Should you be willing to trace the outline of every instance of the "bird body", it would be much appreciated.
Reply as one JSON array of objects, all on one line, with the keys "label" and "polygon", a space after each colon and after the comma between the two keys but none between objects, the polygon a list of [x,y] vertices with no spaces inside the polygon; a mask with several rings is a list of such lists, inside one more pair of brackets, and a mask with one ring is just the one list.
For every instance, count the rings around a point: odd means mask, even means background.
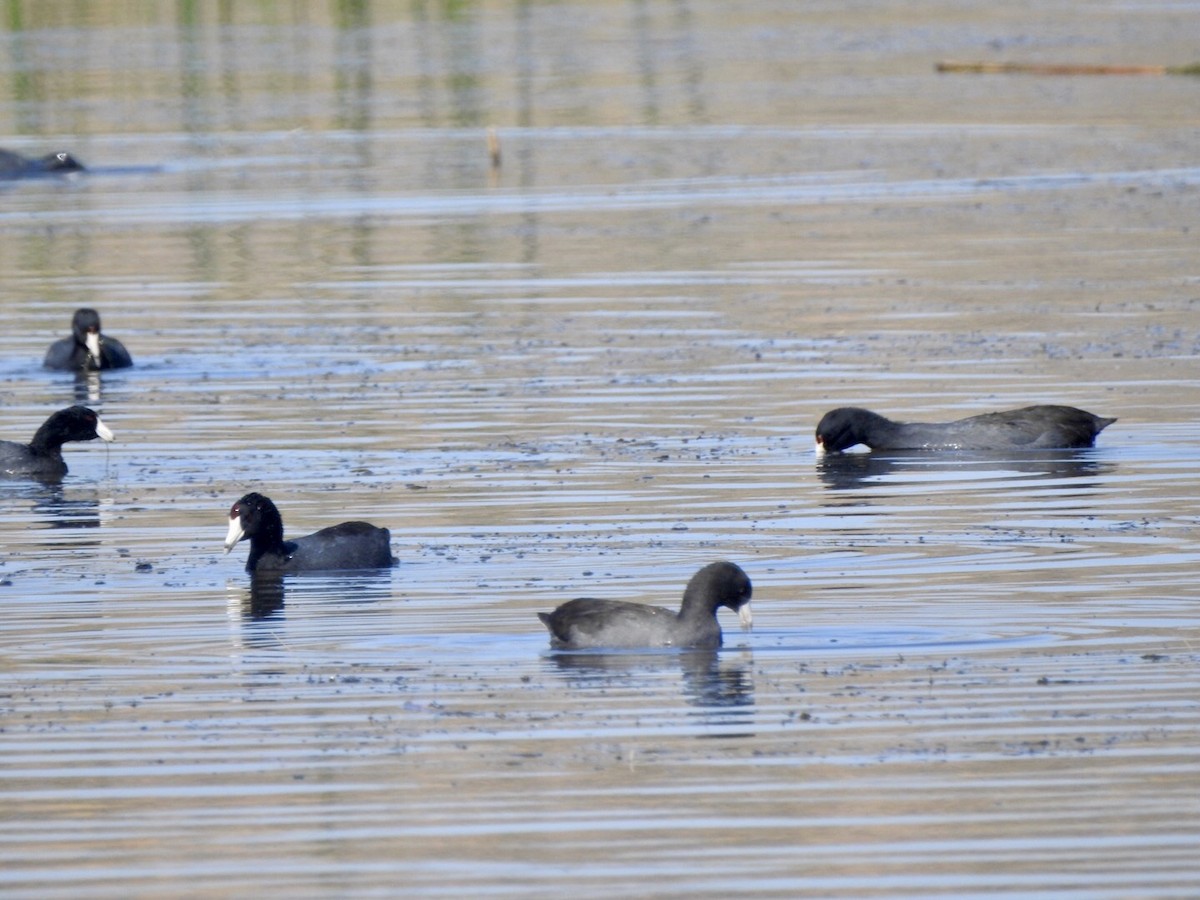
[{"label": "bird body", "polygon": [[752,588],[750,580],[741,568],[730,562],[715,562],[701,569],[689,580],[679,613],[666,608],[622,601],[587,598],[575,599],[561,605],[550,613],[537,613],[550,632],[552,648],[561,649],[609,648],[614,649],[677,647],[684,648],[716,648],[722,646],[722,632],[716,617],[717,608],[724,606],[737,611],[743,627],[748,628],[752,621],[750,606]]},{"label": "bird body", "polygon": [[816,428],[816,450],[818,454],[838,452],[861,443],[875,450],[953,450],[986,451],[1017,449],[1073,449],[1093,446],[1096,436],[1117,419],[1101,417],[1073,407],[1058,405],[1036,405],[1007,411],[982,414],[944,423],[910,423],[896,422],[869,410],[855,407],[837,408],[825,414]]},{"label": "bird body", "polygon": [[12,441],[0,441],[0,475],[9,478],[31,478],[46,482],[59,482],[69,469],[62,455],[62,447],[65,442],[86,441],[99,438],[107,442],[114,441],[114,435],[93,410],[83,406],[73,406],[54,413],[39,428],[29,444]]},{"label": "bird body", "polygon": [[11,151],[0,149],[0,180],[61,175],[65,175],[75,172],[86,171],[85,167],[67,152],[57,152],[38,158],[30,158]]},{"label": "bird body", "polygon": [[277,507],[269,498],[257,493],[249,493],[233,504],[230,511],[229,528],[224,546],[227,554],[242,540],[250,540],[250,551],[245,568],[250,574],[260,575],[391,567],[396,561],[390,551],[390,531],[361,521],[344,522],[289,541],[283,540],[283,523]]},{"label": "bird body", "polygon": [[48,349],[43,362],[45,368],[66,371],[90,371],[128,367],[133,364],[131,356],[120,341],[102,333],[99,314],[94,309],[80,308],[74,314],[72,320],[72,334],[53,343]]}]

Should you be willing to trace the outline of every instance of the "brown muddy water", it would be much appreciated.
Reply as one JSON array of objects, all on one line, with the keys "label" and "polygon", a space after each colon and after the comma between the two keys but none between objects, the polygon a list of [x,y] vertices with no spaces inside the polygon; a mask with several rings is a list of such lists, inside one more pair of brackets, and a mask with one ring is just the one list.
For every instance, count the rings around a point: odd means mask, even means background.
[{"label": "brown muddy water", "polygon": [[[1187,63],[1196,55],[1197,3],[1071,5],[680,3],[13,4],[0,40],[2,146],[30,155],[69,148],[93,174],[0,185],[0,437],[26,439],[51,411],[81,399],[100,411],[119,442],[71,445],[62,486],[0,482],[0,894],[13,897],[243,896],[1186,897],[1200,880],[1200,613],[1197,609],[1200,297],[1200,89],[1194,79],[937,76],[938,58]],[[823,410],[850,402],[908,418],[946,418],[1034,402],[1065,402],[1120,419],[1089,452],[930,457],[865,453],[817,464],[811,431]],[[755,631],[726,616],[726,648],[715,655],[552,655],[535,613],[579,594],[674,604],[693,570],[718,557],[739,562],[755,581]],[[291,580],[280,597],[251,594],[241,548],[222,556],[228,505],[252,488],[274,497],[292,534],[357,517],[391,527],[399,566],[389,573]],[[38,364],[77,306],[95,306],[138,364],[79,384]],[[499,136],[501,166],[488,164],[487,128]]]}]

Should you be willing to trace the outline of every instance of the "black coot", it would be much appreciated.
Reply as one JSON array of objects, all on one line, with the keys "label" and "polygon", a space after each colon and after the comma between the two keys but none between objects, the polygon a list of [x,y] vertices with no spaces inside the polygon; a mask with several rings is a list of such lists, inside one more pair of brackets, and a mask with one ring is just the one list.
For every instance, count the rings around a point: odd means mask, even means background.
[{"label": "black coot", "polygon": [[229,528],[225,543],[225,552],[229,553],[238,542],[249,538],[250,550],[246,565],[246,572],[261,575],[336,570],[381,568],[391,566],[396,562],[390,551],[390,532],[362,521],[345,522],[290,541],[283,540],[283,523],[278,509],[270,499],[258,493],[248,493],[231,506]]},{"label": "black coot", "polygon": [[44,359],[43,367],[59,370],[88,371],[129,367],[133,364],[130,354],[119,340],[102,334],[100,316],[94,309],[80,308],[74,314],[72,320],[72,335],[54,342],[48,349]]},{"label": "black coot", "polygon": [[39,158],[30,158],[11,151],[0,149],[0,179],[9,179],[26,178],[53,175],[63,175],[86,170],[84,166],[68,153],[60,152],[49,154]]},{"label": "black coot", "polygon": [[115,436],[92,409],[82,406],[73,406],[53,413],[37,431],[29,444],[10,441],[0,441],[0,475],[11,478],[31,478],[48,482],[61,481],[69,469],[62,456],[62,445],[66,442],[92,440],[98,438],[111,443]]},{"label": "black coot", "polygon": [[1036,405],[1013,410],[977,415],[946,423],[907,423],[895,422],[869,410],[853,407],[837,408],[825,414],[816,428],[816,454],[839,452],[857,444],[863,444],[874,450],[948,450],[993,451],[1015,449],[1070,449],[1091,447],[1099,433],[1117,419],[1100,417],[1076,408],[1058,405]]},{"label": "black coot", "polygon": [[717,610],[721,605],[737,611],[743,628],[750,628],[752,584],[742,568],[730,562],[722,561],[710,564],[698,571],[688,583],[679,613],[660,607],[621,601],[585,598],[573,600],[563,604],[550,613],[537,613],[551,634],[551,646],[557,649],[681,647],[686,648],[716,648],[722,645],[722,632],[716,617]]}]

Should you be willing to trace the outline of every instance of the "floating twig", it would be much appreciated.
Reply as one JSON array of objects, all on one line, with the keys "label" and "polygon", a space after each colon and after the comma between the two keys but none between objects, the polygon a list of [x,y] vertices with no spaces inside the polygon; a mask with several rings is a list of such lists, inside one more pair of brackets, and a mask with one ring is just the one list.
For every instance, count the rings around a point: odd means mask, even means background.
[{"label": "floating twig", "polygon": [[942,61],[935,64],[936,71],[950,73],[995,74],[1076,75],[1181,75],[1200,76],[1200,63],[1178,66],[1156,65],[1117,65],[1053,64],[1011,62],[970,62]]},{"label": "floating twig", "polygon": [[502,158],[499,138],[496,130],[493,126],[489,126],[486,133],[487,143],[491,167],[494,170],[498,170],[501,166]]}]

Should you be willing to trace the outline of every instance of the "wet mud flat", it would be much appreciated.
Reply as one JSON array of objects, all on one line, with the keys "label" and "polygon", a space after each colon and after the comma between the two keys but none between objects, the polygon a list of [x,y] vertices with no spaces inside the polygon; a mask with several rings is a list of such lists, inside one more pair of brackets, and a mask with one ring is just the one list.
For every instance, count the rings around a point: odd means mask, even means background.
[{"label": "wet mud flat", "polygon": [[[4,188],[0,436],[28,438],[50,410],[82,401],[100,411],[118,442],[70,446],[62,486],[0,481],[0,893],[13,896],[464,896],[1186,896],[1197,881],[1200,620],[1195,612],[1197,424],[1194,146],[1187,80],[946,79],[932,60],[1006,51],[1087,56],[1189,53],[1176,10],[1095,10],[1085,23],[1050,10],[1037,27],[1005,9],[830,11],[800,21],[791,6],[649,5],[640,20],[613,9],[556,4],[418,20],[384,5],[372,21],[199,23],[118,29],[33,28],[1,74],[0,112],[27,156],[72,135],[88,165],[152,169]],[[720,653],[551,654],[536,613],[583,594],[673,605],[695,568],[719,557],[738,561],[754,580],[756,629],[743,634],[729,615]],[[1089,451],[937,455],[880,453],[814,460],[811,430],[825,409],[855,403],[906,419],[944,419],[1036,402],[1065,402],[1118,419]],[[290,534],[360,517],[390,527],[399,567],[378,574],[290,579],[280,592],[251,588],[241,549],[221,555],[229,504],[252,488],[275,498]],[[78,382],[37,365],[83,305],[98,307],[137,365]],[[112,79],[83,98],[72,88],[115,44],[153,103]],[[293,79],[278,63],[299,47],[343,78]],[[40,78],[42,126],[30,127],[19,68]],[[187,105],[161,62],[190,52]],[[491,171],[482,135],[496,124],[505,162]],[[234,46],[239,65],[221,67],[216,49]],[[415,34],[426,54],[396,54]]]}]

